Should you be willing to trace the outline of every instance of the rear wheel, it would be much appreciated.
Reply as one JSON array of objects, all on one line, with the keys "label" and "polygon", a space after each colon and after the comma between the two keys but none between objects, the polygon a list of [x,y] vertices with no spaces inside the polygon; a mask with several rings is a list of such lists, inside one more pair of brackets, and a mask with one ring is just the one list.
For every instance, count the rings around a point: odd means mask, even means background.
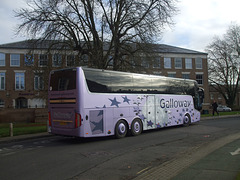
[{"label": "rear wheel", "polygon": [[124,120],[120,120],[116,125],[115,130],[115,134],[116,138],[122,138],[126,136],[128,130],[126,122]]},{"label": "rear wheel", "polygon": [[141,120],[137,119],[136,119],[132,122],[131,127],[131,134],[134,136],[136,136],[142,133],[142,124]]}]

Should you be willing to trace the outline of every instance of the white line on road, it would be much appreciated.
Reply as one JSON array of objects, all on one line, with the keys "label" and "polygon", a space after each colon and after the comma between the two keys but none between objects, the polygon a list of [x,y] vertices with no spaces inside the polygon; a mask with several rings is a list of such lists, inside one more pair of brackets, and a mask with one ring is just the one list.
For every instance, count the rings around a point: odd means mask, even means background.
[{"label": "white line on road", "polygon": [[240,148],[236,149],[234,152],[230,152],[230,154],[234,156],[235,155],[236,155],[240,154]]}]

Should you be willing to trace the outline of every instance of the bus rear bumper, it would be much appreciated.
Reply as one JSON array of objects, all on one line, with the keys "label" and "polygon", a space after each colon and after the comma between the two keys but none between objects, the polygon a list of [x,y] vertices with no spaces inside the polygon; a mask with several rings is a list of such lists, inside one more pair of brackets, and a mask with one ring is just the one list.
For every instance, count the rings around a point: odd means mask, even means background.
[{"label": "bus rear bumper", "polygon": [[80,132],[79,128],[73,129],[58,128],[54,128],[52,127],[51,126],[50,131],[49,133],[57,135],[72,136],[76,137],[80,137]]}]

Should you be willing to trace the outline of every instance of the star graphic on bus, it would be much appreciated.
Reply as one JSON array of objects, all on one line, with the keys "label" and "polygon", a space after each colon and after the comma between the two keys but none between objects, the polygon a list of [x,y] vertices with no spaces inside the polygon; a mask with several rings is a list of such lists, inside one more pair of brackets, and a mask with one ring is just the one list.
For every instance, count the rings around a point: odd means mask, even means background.
[{"label": "star graphic on bus", "polygon": [[142,110],[138,107],[140,106],[135,106],[137,107],[132,107],[134,108],[134,112],[140,113],[139,112]]},{"label": "star graphic on bus", "polygon": [[149,121],[147,121],[147,126],[151,126],[152,128],[153,122],[151,120]]},{"label": "star graphic on bus", "polygon": [[111,102],[111,106],[114,106],[119,107],[118,104],[122,104],[116,100],[116,97],[113,98],[115,99],[110,99],[109,97],[109,99]]},{"label": "star graphic on bus", "polygon": [[102,119],[98,122],[90,122],[95,126],[92,130],[92,132],[99,130],[102,132],[103,132],[103,119]]},{"label": "star graphic on bus", "polygon": [[123,103],[126,102],[129,104],[130,104],[129,101],[132,101],[126,97],[128,96],[123,97],[122,95],[123,101]]},{"label": "star graphic on bus", "polygon": [[100,110],[97,116],[102,116],[103,114],[103,110]]},{"label": "star graphic on bus", "polygon": [[145,116],[142,114],[138,116],[140,117],[139,118],[144,121],[145,120]]}]

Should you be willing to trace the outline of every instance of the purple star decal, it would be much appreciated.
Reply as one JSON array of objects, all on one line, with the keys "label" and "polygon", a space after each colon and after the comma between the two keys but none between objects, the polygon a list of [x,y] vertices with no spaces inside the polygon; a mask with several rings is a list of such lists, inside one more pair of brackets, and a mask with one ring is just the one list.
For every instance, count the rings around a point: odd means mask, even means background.
[{"label": "purple star decal", "polygon": [[138,116],[140,117],[139,118],[144,121],[145,120],[145,116],[142,114]]},{"label": "purple star decal", "polygon": [[132,101],[126,97],[128,96],[126,96],[121,98],[123,98],[123,103],[126,102],[129,104],[129,101]]},{"label": "purple star decal", "polygon": [[118,104],[122,104],[116,100],[116,97],[113,98],[115,99],[110,99],[109,97],[109,99],[111,102],[111,106],[114,106],[119,107]]},{"label": "purple star decal", "polygon": [[135,106],[137,107],[132,107],[134,108],[134,112],[138,112],[139,113],[141,111],[139,107],[140,106]]},{"label": "purple star decal", "polygon": [[152,128],[153,122],[151,120],[149,121],[147,121],[147,126],[151,126]]}]

